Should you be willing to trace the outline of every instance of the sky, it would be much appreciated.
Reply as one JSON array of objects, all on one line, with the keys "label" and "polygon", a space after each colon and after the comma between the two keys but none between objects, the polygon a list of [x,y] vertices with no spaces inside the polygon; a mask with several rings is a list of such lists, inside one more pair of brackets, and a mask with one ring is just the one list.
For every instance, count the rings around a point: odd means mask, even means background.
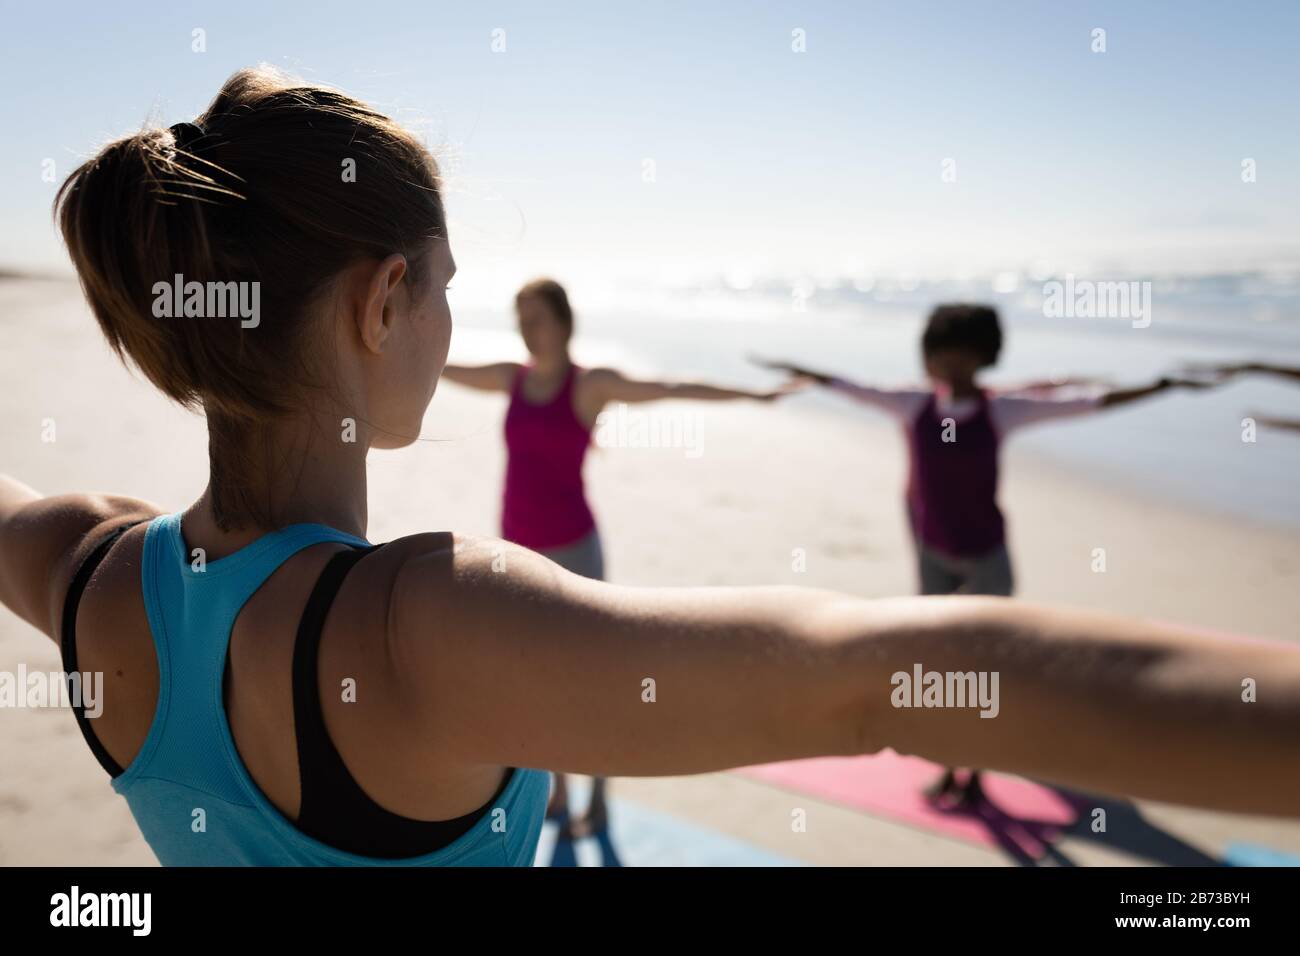
[{"label": "sky", "polygon": [[[151,121],[167,124],[197,115],[232,71],[264,61],[366,99],[423,134],[443,163],[460,281],[484,294],[542,272],[594,282],[680,283],[720,276],[739,286],[768,276],[969,276],[1003,271],[1165,273],[1300,269],[1300,118],[1298,114],[1300,2],[580,3],[311,2],[127,3],[0,1],[0,211],[0,268],[69,271],[49,214],[58,181],[102,143]],[[1242,160],[1254,161],[1256,181],[1242,182]],[[1105,30],[1105,52],[1094,52],[1096,29]],[[57,182],[41,178],[53,158]],[[196,28],[207,48],[193,50]]]}]

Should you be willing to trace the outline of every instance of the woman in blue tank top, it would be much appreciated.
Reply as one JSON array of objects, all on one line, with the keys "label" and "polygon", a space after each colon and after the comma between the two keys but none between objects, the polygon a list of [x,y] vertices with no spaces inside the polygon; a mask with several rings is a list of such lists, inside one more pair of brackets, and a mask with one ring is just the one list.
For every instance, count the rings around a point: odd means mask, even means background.
[{"label": "woman in blue tank top", "polygon": [[[868,600],[801,588],[634,589],[582,578],[521,547],[438,532],[375,545],[367,541],[366,453],[414,441],[445,361],[452,323],[444,291],[454,272],[436,166],[415,138],[369,107],[335,91],[251,69],[234,75],[198,120],[117,140],[72,174],[59,194],[57,217],[93,313],[110,344],[170,398],[206,414],[210,436],[209,485],[179,514],[128,497],[40,494],[0,477],[0,601],[61,643],[67,672],[103,674],[103,714],[76,713],[86,738],[163,864],[530,864],[548,796],[545,768],[608,776],[696,773],[775,760],[894,749],[946,762],[1012,770],[1097,791],[1263,813],[1300,814],[1300,651],[1293,647],[1222,640],[1154,624],[983,598]],[[1006,689],[997,721],[965,708],[915,710],[898,705],[897,680],[921,664],[928,671],[997,670]],[[1270,674],[1270,701],[1241,710],[1224,691],[1254,672]]]}]

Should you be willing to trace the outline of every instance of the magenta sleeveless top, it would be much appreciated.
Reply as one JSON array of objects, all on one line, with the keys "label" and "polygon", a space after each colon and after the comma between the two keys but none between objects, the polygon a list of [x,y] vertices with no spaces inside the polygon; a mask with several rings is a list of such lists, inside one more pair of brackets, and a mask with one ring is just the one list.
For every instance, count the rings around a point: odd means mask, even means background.
[{"label": "magenta sleeveless top", "polygon": [[933,394],[909,428],[910,466],[907,499],[913,530],[924,546],[953,557],[973,557],[992,551],[1004,543],[1004,520],[997,503],[999,437],[992,420],[988,396],[981,392],[977,412],[952,426],[953,441],[944,441],[944,426]]},{"label": "magenta sleeveless top", "polygon": [[596,527],[585,496],[581,470],[590,441],[590,431],[579,419],[573,407],[573,394],[579,369],[572,365],[563,385],[553,399],[543,404],[532,404],[523,397],[522,385],[531,366],[524,366],[516,376],[505,421],[507,464],[503,498],[502,537],[537,551],[575,544]]}]

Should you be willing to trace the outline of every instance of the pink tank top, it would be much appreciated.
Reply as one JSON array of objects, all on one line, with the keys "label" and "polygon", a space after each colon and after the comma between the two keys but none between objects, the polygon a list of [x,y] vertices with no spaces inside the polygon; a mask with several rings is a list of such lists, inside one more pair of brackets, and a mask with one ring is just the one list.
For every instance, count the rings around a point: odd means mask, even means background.
[{"label": "pink tank top", "polygon": [[576,543],[596,527],[585,496],[581,469],[590,443],[590,430],[579,419],[573,407],[573,395],[579,368],[573,365],[557,394],[546,404],[533,404],[525,399],[521,388],[531,366],[524,366],[514,380],[504,430],[507,449],[507,464],[503,498],[502,537],[534,550],[554,549]]}]

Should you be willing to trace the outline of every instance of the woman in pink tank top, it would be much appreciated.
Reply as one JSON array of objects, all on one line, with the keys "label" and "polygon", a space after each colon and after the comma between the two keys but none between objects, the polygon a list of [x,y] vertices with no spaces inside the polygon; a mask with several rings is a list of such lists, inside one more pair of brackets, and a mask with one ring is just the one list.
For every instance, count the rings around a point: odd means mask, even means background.
[{"label": "woman in pink tank top", "polygon": [[[603,553],[593,513],[586,499],[582,469],[597,416],[610,403],[639,403],[671,398],[713,401],[740,399],[771,401],[802,386],[792,381],[773,391],[757,392],[699,384],[633,380],[610,368],[583,369],[572,362],[568,349],[574,328],[573,314],[565,289],[553,279],[541,278],[527,284],[515,295],[518,326],[531,360],[526,364],[508,362],[476,367],[446,365],[443,378],[477,389],[510,394],[504,429],[507,453],[501,520],[502,538],[539,552],[576,574],[604,579]],[[606,814],[604,778],[594,778],[591,803],[583,818],[567,825],[567,790],[563,774],[555,774],[556,788],[548,813],[558,819],[567,836],[591,835],[605,829]]]},{"label": "woman in pink tank top", "polygon": [[505,423],[505,436],[508,452],[501,521],[503,538],[542,552],[571,547],[593,533],[596,524],[583,492],[582,468],[592,431],[574,408],[575,384],[583,370],[570,362],[558,389],[551,397],[538,401],[528,399],[525,389],[530,372],[535,372],[535,366],[520,366],[514,376]]}]

